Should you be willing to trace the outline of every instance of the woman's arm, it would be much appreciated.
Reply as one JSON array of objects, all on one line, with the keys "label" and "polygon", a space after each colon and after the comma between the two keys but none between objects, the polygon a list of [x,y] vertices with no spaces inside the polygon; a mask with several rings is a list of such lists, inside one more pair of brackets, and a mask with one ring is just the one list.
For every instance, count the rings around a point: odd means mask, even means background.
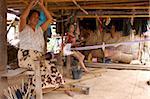
[{"label": "woman's arm", "polygon": [[44,12],[45,15],[47,19],[41,26],[42,30],[45,31],[46,31],[50,23],[52,23],[53,19],[49,12],[45,7],[43,4],[43,0],[40,0],[40,2],[38,2],[39,5]]},{"label": "woman's arm", "polygon": [[20,18],[19,31],[20,32],[23,30],[26,24],[27,18],[31,9],[37,4],[37,1],[35,0],[33,0],[27,7],[22,14]]}]

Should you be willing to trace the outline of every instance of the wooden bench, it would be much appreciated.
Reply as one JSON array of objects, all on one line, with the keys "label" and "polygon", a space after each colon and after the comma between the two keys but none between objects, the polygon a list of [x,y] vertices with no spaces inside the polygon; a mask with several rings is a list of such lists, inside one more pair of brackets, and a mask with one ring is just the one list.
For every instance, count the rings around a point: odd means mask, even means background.
[{"label": "wooden bench", "polygon": [[5,78],[14,77],[18,75],[22,74],[27,71],[27,69],[19,68],[18,68],[14,70],[9,70],[5,73],[1,75],[1,78]]},{"label": "wooden bench", "polygon": [[36,80],[35,85],[36,85],[35,90],[36,99],[43,99],[42,90],[41,80],[40,69],[39,61],[35,62],[36,67],[35,71],[29,71],[26,69],[20,68],[13,70],[7,70],[9,71],[1,75],[1,78],[9,78],[14,77],[20,75],[34,75],[35,73],[35,78]]}]

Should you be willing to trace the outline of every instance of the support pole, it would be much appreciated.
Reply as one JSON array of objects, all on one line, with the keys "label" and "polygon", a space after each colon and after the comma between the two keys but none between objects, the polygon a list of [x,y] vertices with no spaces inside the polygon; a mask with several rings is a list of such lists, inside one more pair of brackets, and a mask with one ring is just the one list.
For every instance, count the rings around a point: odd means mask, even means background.
[{"label": "support pole", "polygon": [[6,71],[7,59],[7,32],[6,34],[7,26],[6,28],[7,24],[7,11],[6,0],[1,0],[0,7],[0,71]]},{"label": "support pole", "polygon": [[43,99],[42,90],[42,84],[41,79],[40,66],[40,61],[35,61],[35,72],[36,84],[35,82],[36,86],[35,89],[36,95],[36,99]]},{"label": "support pole", "polygon": [[[7,28],[6,29],[7,23],[7,9],[6,0],[1,0],[0,3],[0,72],[3,73],[1,72],[6,72],[7,58],[7,32],[6,34]],[[7,86],[7,79],[4,78],[3,80],[1,77],[0,82],[1,86],[0,89],[0,93],[3,93],[3,88],[4,90]],[[4,97],[0,95],[0,99],[4,99]]]},{"label": "support pole", "polygon": [[66,66],[67,64],[66,69],[66,77],[71,78],[71,72],[70,74],[71,70],[71,56],[69,56],[71,55],[67,56],[67,62]]}]

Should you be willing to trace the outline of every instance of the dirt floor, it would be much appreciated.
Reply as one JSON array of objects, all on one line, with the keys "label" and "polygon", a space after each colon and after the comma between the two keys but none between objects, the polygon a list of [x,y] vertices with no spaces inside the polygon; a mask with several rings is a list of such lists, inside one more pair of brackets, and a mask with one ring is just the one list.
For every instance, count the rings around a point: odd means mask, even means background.
[{"label": "dirt floor", "polygon": [[[99,71],[96,71],[95,74],[87,74],[82,77],[82,79],[85,81],[78,82],[78,80],[70,80],[66,79],[67,82],[73,82],[79,85],[86,86],[90,87],[90,91],[89,95],[85,95],[78,92],[74,93],[74,97],[71,97],[65,94],[63,93],[65,92],[55,92],[44,94],[44,99],[150,99],[150,85],[149,87],[146,83],[150,78],[150,71],[129,70],[119,70],[109,69],[105,70],[99,69]],[[3,88],[5,84],[1,79],[0,84],[0,91],[2,91],[2,87]],[[98,74],[102,74],[101,76]],[[2,99],[1,97],[0,99]]]},{"label": "dirt floor", "polygon": [[150,86],[147,85],[146,82],[147,81],[150,79],[150,71],[146,71],[130,70],[118,70],[108,69],[107,72],[103,72],[101,76],[91,79],[81,82],[80,81],[80,85],[87,86],[91,87],[90,88],[90,94],[88,95],[81,94],[79,93],[75,93],[74,97],[71,97],[67,95],[62,92],[54,93],[49,93],[44,95],[44,99],[60,99],[61,96],[61,99],[150,99]]}]

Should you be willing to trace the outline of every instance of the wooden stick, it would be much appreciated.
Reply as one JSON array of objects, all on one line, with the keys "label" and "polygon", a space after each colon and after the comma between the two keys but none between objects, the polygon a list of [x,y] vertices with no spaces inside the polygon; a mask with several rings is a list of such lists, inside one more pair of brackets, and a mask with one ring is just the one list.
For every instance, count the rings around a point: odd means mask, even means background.
[{"label": "wooden stick", "polygon": [[124,64],[120,64],[116,63],[118,64],[113,63],[109,64],[103,63],[86,63],[86,66],[92,68],[102,68],[115,69],[121,69],[134,70],[145,70],[150,71],[150,67],[146,65],[138,65]]},{"label": "wooden stick", "polygon": [[43,88],[43,93],[55,92],[62,91],[71,91],[80,92],[84,94],[89,94],[88,90],[89,92],[89,87],[84,87],[80,86],[76,87],[75,85],[75,87],[71,86],[62,88],[53,89],[53,90],[48,88],[44,89]]}]

